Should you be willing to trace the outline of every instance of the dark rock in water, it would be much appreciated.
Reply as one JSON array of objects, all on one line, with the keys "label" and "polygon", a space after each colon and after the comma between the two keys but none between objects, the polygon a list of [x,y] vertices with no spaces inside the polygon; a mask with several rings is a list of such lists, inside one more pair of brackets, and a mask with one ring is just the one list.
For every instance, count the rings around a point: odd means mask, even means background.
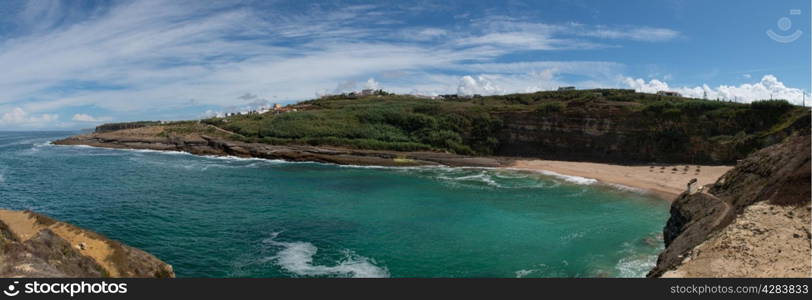
[{"label": "dark rock in water", "polygon": [[20,211],[0,210],[0,277],[170,277],[174,277],[174,272],[171,266],[145,252],[108,239],[102,235],[28,211]]}]

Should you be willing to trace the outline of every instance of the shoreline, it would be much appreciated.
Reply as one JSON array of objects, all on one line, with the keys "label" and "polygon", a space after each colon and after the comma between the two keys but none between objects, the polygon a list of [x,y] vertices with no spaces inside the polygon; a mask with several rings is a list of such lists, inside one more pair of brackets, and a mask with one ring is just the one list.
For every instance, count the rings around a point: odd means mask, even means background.
[{"label": "shoreline", "polygon": [[[680,194],[686,190],[687,183],[693,178],[697,178],[699,186],[715,183],[717,179],[734,167],[732,166],[717,166],[676,164],[660,165],[620,165],[603,163],[559,161],[536,159],[525,159],[516,159],[509,168],[518,170],[541,171],[552,172],[564,175],[581,177],[594,179],[602,183],[619,185],[647,191],[656,196],[670,202],[674,201]],[[686,172],[685,166],[689,167]]]},{"label": "shoreline", "polygon": [[204,156],[228,156],[290,161],[330,163],[340,165],[400,167],[428,166],[469,167],[495,168],[537,172],[549,175],[575,176],[590,179],[609,185],[617,185],[621,188],[638,189],[670,202],[682,193],[691,179],[697,178],[699,186],[713,183],[734,166],[721,166],[673,164],[663,165],[622,165],[607,163],[559,161],[521,157],[471,156],[434,152],[402,152],[392,151],[347,149],[335,147],[294,145],[273,145],[232,141],[201,135],[177,136],[170,138],[134,135],[144,128],[122,132],[85,134],[52,141],[53,145],[81,145],[95,147],[122,149],[166,151],[174,151]]}]

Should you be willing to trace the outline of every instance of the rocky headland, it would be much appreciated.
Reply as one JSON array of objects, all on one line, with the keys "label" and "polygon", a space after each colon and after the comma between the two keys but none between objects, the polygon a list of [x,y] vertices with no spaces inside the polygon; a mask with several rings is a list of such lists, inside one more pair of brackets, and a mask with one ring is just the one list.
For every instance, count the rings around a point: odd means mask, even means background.
[{"label": "rocky headland", "polygon": [[[140,149],[164,151],[179,151],[199,155],[248,157],[294,161],[305,161],[352,165],[403,166],[413,166],[434,165],[484,167],[499,167],[508,165],[508,159],[470,156],[449,153],[424,151],[408,152],[352,149],[339,147],[296,145],[275,145],[237,141],[218,136],[195,133],[179,134],[167,133],[165,126],[153,126],[115,130],[102,129],[92,133],[75,136],[52,142],[57,145],[83,145],[119,149]],[[210,125],[199,125],[204,127],[215,128]]]},{"label": "rocky headland", "polygon": [[15,211],[0,209],[0,277],[56,277],[60,278],[73,277],[89,278],[106,277],[155,277],[160,278],[175,277],[172,266],[146,252],[107,238],[97,233],[29,211]]},{"label": "rocky headland", "polygon": [[752,154],[714,183],[680,195],[672,204],[671,215],[664,229],[665,250],[659,256],[656,267],[649,273],[648,277],[812,277],[812,261],[810,223],[810,136],[808,132],[803,135],[791,136],[781,143],[766,148]]}]

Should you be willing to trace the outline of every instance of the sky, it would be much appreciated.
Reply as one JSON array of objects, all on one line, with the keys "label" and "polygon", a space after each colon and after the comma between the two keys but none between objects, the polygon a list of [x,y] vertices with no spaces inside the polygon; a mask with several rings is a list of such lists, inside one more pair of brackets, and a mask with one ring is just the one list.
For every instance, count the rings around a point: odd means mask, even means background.
[{"label": "sky", "polygon": [[810,1],[723,0],[529,1],[200,1],[169,0],[117,1],[34,1],[8,0],[0,2],[0,130],[61,130],[89,128],[105,122],[194,119],[273,103],[288,104],[324,95],[370,88],[419,95],[458,94],[501,94],[555,89],[560,86],[584,88],[631,88],[643,92],[670,90],[694,97],[744,102],[774,98],[801,104],[803,91],[810,91]]}]

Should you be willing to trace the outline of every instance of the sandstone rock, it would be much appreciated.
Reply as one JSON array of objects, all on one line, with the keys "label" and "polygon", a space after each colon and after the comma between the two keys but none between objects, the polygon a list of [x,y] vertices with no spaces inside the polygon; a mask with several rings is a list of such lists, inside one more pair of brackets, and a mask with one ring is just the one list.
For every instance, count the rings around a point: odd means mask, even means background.
[{"label": "sandstone rock", "polygon": [[704,191],[693,194],[684,193],[672,203],[671,215],[664,229],[665,249],[658,258],[657,264],[647,276],[656,277],[808,277],[812,274],[810,242],[810,178],[810,134],[790,136],[783,142],[756,152],[740,162],[714,184]]},{"label": "sandstone rock", "polygon": [[0,277],[174,277],[172,266],[143,251],[109,239],[99,234],[28,211],[13,211],[0,209]]}]

